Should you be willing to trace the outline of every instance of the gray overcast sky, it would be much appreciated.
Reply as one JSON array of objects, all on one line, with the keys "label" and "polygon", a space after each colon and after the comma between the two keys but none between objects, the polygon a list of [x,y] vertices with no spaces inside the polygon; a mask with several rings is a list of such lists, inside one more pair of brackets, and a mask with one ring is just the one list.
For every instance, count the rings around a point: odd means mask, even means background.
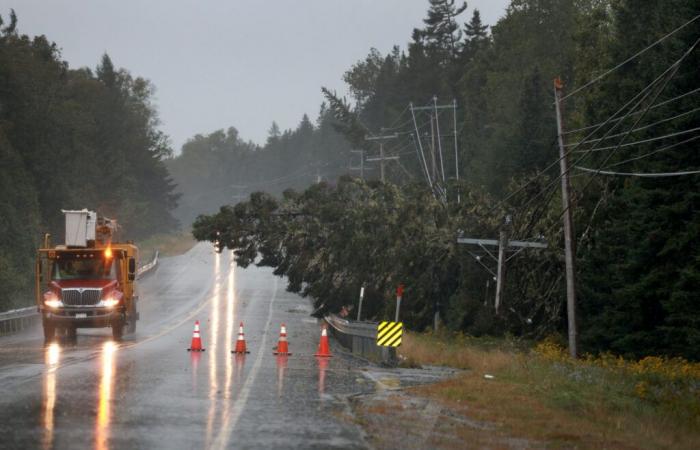
[{"label": "gray overcast sky", "polygon": [[[189,136],[235,125],[242,137],[262,144],[273,119],[284,129],[295,127],[305,112],[314,120],[322,100],[321,85],[345,93],[342,73],[374,47],[385,53],[396,43],[405,48],[413,28],[420,26],[427,10],[428,0],[55,0],[0,0],[0,14],[7,19],[11,7],[17,11],[20,32],[31,35],[44,34],[61,48],[63,57],[73,68],[87,66],[94,68],[105,51],[117,66],[127,68],[131,73],[151,80],[157,88],[156,99],[164,131],[170,136],[176,153]],[[481,11],[483,21],[491,26],[503,13],[509,0],[471,0],[462,21],[468,20],[474,7]]]}]

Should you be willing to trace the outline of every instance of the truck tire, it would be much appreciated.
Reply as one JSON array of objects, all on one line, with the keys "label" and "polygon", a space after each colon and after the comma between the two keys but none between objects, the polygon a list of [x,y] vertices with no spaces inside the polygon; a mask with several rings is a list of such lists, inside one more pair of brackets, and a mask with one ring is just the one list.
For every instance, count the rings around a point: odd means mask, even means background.
[{"label": "truck tire", "polygon": [[77,327],[73,326],[68,326],[66,329],[66,335],[69,340],[74,341],[77,339]]},{"label": "truck tire", "polygon": [[114,340],[117,341],[121,340],[123,336],[124,328],[124,323],[121,319],[117,321],[113,322],[111,326],[112,328],[112,335]]},{"label": "truck tire", "polygon": [[55,325],[48,320],[44,318],[42,322],[45,341],[46,343],[53,341],[55,337],[56,333],[56,329]]}]

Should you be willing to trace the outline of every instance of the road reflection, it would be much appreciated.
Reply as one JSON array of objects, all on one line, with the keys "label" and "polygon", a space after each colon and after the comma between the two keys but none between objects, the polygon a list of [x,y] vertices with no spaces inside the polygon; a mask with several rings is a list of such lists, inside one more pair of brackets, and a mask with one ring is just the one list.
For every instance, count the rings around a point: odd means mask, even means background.
[{"label": "road reflection", "polygon": [[197,383],[198,371],[199,361],[201,357],[201,352],[190,352],[191,359],[192,371],[192,388],[193,392],[197,392]]},{"label": "road reflection", "polygon": [[[233,347],[233,333],[236,313],[235,282],[235,263],[233,259],[233,252],[230,252],[230,256],[226,301],[226,319],[225,346],[224,357],[226,362],[225,367],[225,383],[223,395],[222,420],[221,429],[228,429],[230,417],[231,398],[233,397],[232,386],[234,376],[233,357],[232,353]],[[240,372],[240,368],[239,364],[243,364],[244,359],[241,360],[236,357],[236,375],[238,376]]]},{"label": "road reflection", "polygon": [[326,371],[328,367],[329,362],[327,358],[323,357],[316,357],[318,364],[319,373],[318,378],[318,390],[320,398],[323,399],[323,395],[325,390],[325,381]]},{"label": "road reflection", "polygon": [[106,341],[102,346],[101,375],[99,392],[97,418],[95,434],[95,448],[99,450],[106,450],[109,448],[108,443],[110,427],[111,403],[113,394],[116,351],[118,347],[116,343],[112,341]]},{"label": "road reflection", "polygon": [[45,364],[46,366],[44,378],[44,390],[42,412],[43,426],[44,430],[42,446],[45,450],[53,446],[54,423],[54,410],[56,399],[56,380],[57,370],[60,359],[61,348],[58,342],[52,342],[45,350]]},{"label": "road reflection", "polygon": [[210,405],[207,418],[206,439],[206,447],[210,446],[216,414],[217,399],[216,396],[218,388],[217,365],[217,350],[219,326],[219,313],[220,293],[221,253],[215,253],[215,282],[211,307],[211,315],[209,345],[209,397]]},{"label": "road reflection", "polygon": [[277,391],[278,397],[282,396],[284,385],[284,379],[285,373],[288,363],[288,355],[279,355],[276,357],[277,371]]},{"label": "road reflection", "polygon": [[235,292],[234,288],[235,278],[234,263],[231,252],[227,285],[226,308],[226,325],[225,340],[226,344],[224,357],[226,361],[226,377],[224,395],[224,408],[228,409],[228,401],[232,395],[230,391],[233,372],[233,364],[231,352],[233,350],[232,346],[233,340],[233,332],[235,320]]}]

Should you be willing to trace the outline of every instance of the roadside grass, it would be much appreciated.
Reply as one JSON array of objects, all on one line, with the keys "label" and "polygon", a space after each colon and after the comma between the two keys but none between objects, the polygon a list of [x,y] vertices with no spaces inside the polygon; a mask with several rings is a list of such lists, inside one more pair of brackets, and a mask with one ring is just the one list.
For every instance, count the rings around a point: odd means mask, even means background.
[{"label": "roadside grass", "polygon": [[182,254],[186,252],[194,246],[196,242],[189,230],[184,232],[169,234],[158,234],[144,240],[137,242],[139,248],[141,261],[145,263],[149,262],[153,257],[155,250],[159,251],[161,256],[174,256]]},{"label": "roadside grass", "polygon": [[[408,366],[425,365],[442,365],[466,369],[464,373],[453,379],[431,385],[412,388],[413,393],[434,399],[471,419],[496,424],[493,432],[512,437],[524,438],[546,448],[659,448],[700,449],[700,364],[680,360],[651,357],[638,361],[630,361],[610,355],[590,356],[573,361],[567,355],[566,351],[551,339],[535,345],[509,340],[480,339],[459,335],[439,335],[406,333],[399,352]],[[482,432],[468,427],[462,427],[456,432],[466,440]]]}]

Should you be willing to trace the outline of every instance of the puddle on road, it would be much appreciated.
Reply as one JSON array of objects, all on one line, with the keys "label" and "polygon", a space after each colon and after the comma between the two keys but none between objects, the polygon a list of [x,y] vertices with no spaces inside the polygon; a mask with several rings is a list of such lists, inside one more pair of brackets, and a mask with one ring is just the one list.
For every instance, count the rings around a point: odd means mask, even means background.
[{"label": "puddle on road", "polygon": [[421,369],[398,368],[394,369],[370,368],[361,372],[367,379],[375,384],[377,391],[397,390],[409,387],[433,383],[452,377],[462,372],[456,369],[434,366],[425,366]]}]

